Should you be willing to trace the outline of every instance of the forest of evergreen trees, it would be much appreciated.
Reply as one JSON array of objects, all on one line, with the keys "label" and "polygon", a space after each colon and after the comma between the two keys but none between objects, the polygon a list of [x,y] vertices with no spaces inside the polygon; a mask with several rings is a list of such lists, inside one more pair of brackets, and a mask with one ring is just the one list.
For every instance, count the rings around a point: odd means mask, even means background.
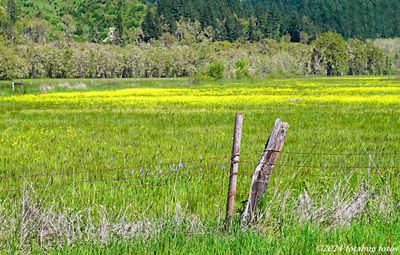
[{"label": "forest of evergreen trees", "polygon": [[181,34],[179,29],[183,22],[188,23],[204,34],[208,38],[214,41],[258,41],[266,38],[271,39],[278,39],[285,35],[290,35],[292,42],[308,42],[316,38],[320,33],[332,31],[341,33],[346,39],[353,38],[363,39],[400,37],[400,1],[396,0],[251,0],[151,0],[144,1],[132,0],[55,0],[51,1],[43,0],[0,0],[0,33],[2,39],[10,39],[17,42],[46,42],[55,40],[85,42],[108,42],[125,45],[139,40],[148,41],[152,39],[158,39],[162,34],[167,32],[179,38]]},{"label": "forest of evergreen trees", "polygon": [[314,39],[322,32],[334,31],[340,33],[346,38],[360,38],[358,39],[400,37],[400,2],[396,0],[337,0],[333,1],[319,0],[219,0],[212,1],[201,0],[161,0],[153,1],[154,7],[153,13],[148,13],[148,16],[158,17],[155,19],[149,18],[142,24],[147,38],[159,36],[158,31],[167,28],[172,34],[176,33],[178,21],[183,20],[199,21],[203,29],[212,28],[214,32],[214,40],[225,40],[234,41],[239,39],[253,41],[257,41],[264,38],[277,39],[289,33],[293,42],[308,41]]}]

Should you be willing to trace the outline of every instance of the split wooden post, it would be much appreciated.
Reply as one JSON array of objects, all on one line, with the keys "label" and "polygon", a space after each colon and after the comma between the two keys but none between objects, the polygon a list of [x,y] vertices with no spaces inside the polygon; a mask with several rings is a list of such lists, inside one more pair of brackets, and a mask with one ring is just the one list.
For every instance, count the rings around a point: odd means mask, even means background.
[{"label": "split wooden post", "polygon": [[228,194],[227,198],[226,219],[227,228],[231,227],[233,223],[235,207],[235,203],[237,188],[237,183],[239,166],[240,154],[240,149],[242,134],[244,117],[242,113],[236,113],[236,121],[233,140],[232,153],[230,173],[230,177]]},{"label": "split wooden post", "polygon": [[264,150],[257,166],[253,175],[252,180],[249,197],[246,208],[243,215],[242,222],[243,225],[247,225],[251,221],[253,220],[258,201],[259,201],[262,195],[266,193],[270,180],[274,166],[275,166],[286,139],[287,132],[289,128],[289,125],[278,118],[275,123],[275,126],[267,142]]}]

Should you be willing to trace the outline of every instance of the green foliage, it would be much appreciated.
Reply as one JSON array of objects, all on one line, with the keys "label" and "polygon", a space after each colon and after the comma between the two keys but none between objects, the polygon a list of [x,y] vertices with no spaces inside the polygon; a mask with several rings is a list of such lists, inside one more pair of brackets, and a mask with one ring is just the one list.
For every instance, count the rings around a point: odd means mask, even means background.
[{"label": "green foliage", "polygon": [[368,53],[365,44],[361,41],[357,39],[352,39],[348,41],[349,51],[348,49],[349,63],[349,74],[354,75],[361,75],[367,73],[368,57]]},{"label": "green foliage", "polygon": [[383,51],[379,48],[371,43],[366,43],[367,61],[367,73],[372,74],[383,74],[385,67],[386,69],[385,58]]},{"label": "green foliage", "polygon": [[27,69],[26,71],[26,66],[23,59],[20,58],[13,47],[7,47],[0,45],[0,80],[19,78],[20,78],[26,77]]},{"label": "green foliage", "polygon": [[243,32],[242,31],[242,27],[240,23],[235,17],[233,13],[228,13],[225,19],[225,24],[224,24],[226,33],[225,35],[223,34],[221,35],[222,39],[221,37],[222,40],[227,40],[231,42],[235,41],[241,37]]},{"label": "green foliage", "polygon": [[11,23],[11,24],[15,24],[15,23],[17,20],[18,19],[17,6],[15,2],[15,0],[8,0],[7,5],[7,10],[9,19]]},{"label": "green foliage", "polygon": [[[11,57],[3,58],[2,66],[15,66],[14,59],[18,59],[21,69],[15,68],[8,68],[8,78],[13,77],[36,78],[42,77],[61,78],[140,78],[163,77],[189,77],[198,76],[193,80],[219,79],[225,73],[228,79],[235,78],[239,79],[248,77],[263,78],[272,76],[289,77],[295,75],[327,75],[328,63],[332,64],[333,75],[344,74],[355,75],[389,73],[394,74],[400,72],[400,50],[395,47],[400,47],[400,43],[376,45],[371,42],[352,40],[348,42],[345,51],[336,52],[336,48],[326,50],[324,46],[331,45],[331,40],[326,44],[305,44],[268,40],[252,43],[208,42],[203,35],[196,33],[200,30],[187,28],[189,23],[179,23],[178,31],[182,32],[181,41],[176,40],[174,36],[166,33],[159,40],[149,44],[141,43],[122,47],[110,44],[78,43],[50,43],[42,44],[32,43],[20,45],[9,44],[6,40],[1,44]],[[52,36],[32,30],[27,32],[26,37],[30,35],[33,41],[45,41]],[[341,71],[337,63],[345,67]],[[339,58],[345,55],[346,62]],[[37,22],[33,18],[32,23]]]},{"label": "green foliage", "polygon": [[[69,40],[84,41],[101,42],[107,37],[109,30],[113,27],[117,29],[122,38],[126,37],[131,40],[130,36],[140,25],[146,12],[146,5],[136,0],[132,1],[112,0],[103,1],[97,0],[83,0],[79,1],[67,0],[56,0],[52,1],[42,0],[29,1],[23,0],[0,0],[0,6],[9,6],[7,15],[11,22],[8,26],[9,28],[20,20],[28,20],[32,19],[41,20],[48,23],[50,39],[55,40]],[[14,31],[15,37],[19,36],[18,40],[23,41],[27,39],[22,35],[18,35],[29,28],[26,26],[22,26],[20,31]]]},{"label": "green foliage", "polygon": [[315,46],[315,50],[316,58],[324,65],[326,69],[326,73],[328,76],[337,75],[342,75],[347,74],[348,70],[348,65],[347,46],[345,41],[340,34],[331,32],[327,32],[320,35],[320,37],[314,42]]},{"label": "green foliage", "polygon": [[158,40],[162,33],[161,23],[158,15],[150,8],[149,8],[142,24],[142,28],[144,35],[144,42],[148,42],[152,39]]},{"label": "green foliage", "polygon": [[41,43],[43,44],[48,42],[50,38],[50,25],[48,21],[42,19],[36,18],[25,18],[21,20],[16,25],[22,37],[26,40],[33,43]]},{"label": "green foliage", "polygon": [[[183,21],[193,23],[199,22],[203,33],[213,32],[211,39],[221,41],[225,40],[233,42],[239,40],[257,41],[267,39],[279,40],[283,35],[290,34],[292,42],[301,42],[308,43],[315,38],[322,32],[337,31],[346,38],[355,38],[400,37],[400,29],[398,29],[400,4],[394,0],[373,1],[367,4],[362,0],[325,1],[321,0],[288,0],[283,2],[276,0],[219,0],[215,1],[199,0],[163,0],[157,1],[93,0],[56,0],[52,1],[40,0],[31,1],[23,0],[0,0],[0,6],[6,11],[6,17],[2,18],[2,26],[7,38],[14,42],[25,42],[31,39],[24,36],[29,27],[29,22],[22,22],[27,26],[21,26],[17,30],[13,27],[18,21],[34,19],[48,23],[48,30],[49,39],[55,41],[101,42],[105,40],[120,45],[138,41],[136,35],[140,26],[145,33],[144,41],[160,38],[162,32],[168,32],[180,38],[179,23]],[[107,40],[111,30],[115,28],[115,40]],[[394,17],[391,21],[385,17]],[[146,9],[152,9],[151,14]]]},{"label": "green foliage", "polygon": [[224,63],[220,62],[214,62],[210,64],[209,65],[207,71],[208,76],[209,76],[215,79],[215,80],[219,80],[223,78],[224,77],[224,73],[225,69]]},{"label": "green foliage", "polygon": [[241,59],[237,61],[236,60],[235,65],[236,77],[237,79],[248,78],[250,77],[249,70],[249,65],[250,67],[248,60],[242,59]]},{"label": "green foliage", "polygon": [[291,35],[293,40],[298,42],[300,33],[304,32],[314,37],[321,32],[337,31],[343,35],[346,39],[351,38],[359,38],[364,39],[381,37],[385,38],[392,37],[400,37],[400,31],[398,27],[400,20],[399,14],[400,9],[400,2],[396,0],[364,1],[366,0],[345,0],[337,1],[315,0],[247,0],[243,2],[248,8],[253,10],[254,15],[259,22],[259,29],[263,31],[263,34],[270,38],[276,33],[283,35],[288,31]]},{"label": "green foliage", "polygon": [[8,15],[5,9],[0,4],[0,42],[6,39],[6,37],[7,31],[9,27],[8,20]]},{"label": "green foliage", "polygon": [[351,39],[348,43],[349,48],[348,52],[349,60],[349,74],[353,75],[372,74],[382,74],[385,67],[384,58],[384,54],[381,49],[369,42],[363,42],[357,39]]}]

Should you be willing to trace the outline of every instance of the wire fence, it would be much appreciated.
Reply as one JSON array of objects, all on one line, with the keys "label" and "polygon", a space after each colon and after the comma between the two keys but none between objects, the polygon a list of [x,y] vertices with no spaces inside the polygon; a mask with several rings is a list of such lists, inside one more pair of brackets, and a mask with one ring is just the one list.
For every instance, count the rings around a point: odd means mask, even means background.
[{"label": "wire fence", "polygon": [[[168,169],[162,169],[160,165],[151,169],[147,164],[142,166],[136,170],[131,170],[127,173],[124,173],[128,176],[118,177],[104,177],[100,178],[90,177],[91,174],[96,175],[102,174],[97,171],[62,172],[58,173],[41,173],[23,176],[24,175],[14,176],[10,176],[4,175],[0,177],[0,182],[9,179],[17,180],[21,179],[27,183],[27,180],[36,180],[39,178],[47,177],[50,179],[57,176],[70,176],[73,178],[70,182],[75,186],[82,184],[90,184],[110,182],[126,182],[135,180],[144,181],[163,181],[169,176],[174,176],[178,177],[185,176],[189,176],[195,173],[199,173],[210,174],[210,171],[217,166],[221,166],[221,171],[222,175],[218,176],[213,175],[212,178],[207,178],[213,180],[226,179],[227,173],[227,168],[226,164],[230,161],[218,162],[211,162],[202,160],[198,164],[189,166],[187,162],[173,162],[169,165],[165,165]],[[49,187],[58,188],[64,187],[69,185],[60,184],[62,185],[47,185],[35,187],[37,189],[41,189]],[[32,188],[30,187],[26,188],[8,189],[0,189],[0,192],[14,192]],[[137,186],[163,186],[160,184],[151,184],[142,183]],[[85,180],[83,179],[85,174],[89,177]],[[202,181],[208,181],[203,176]],[[79,179],[75,178],[80,175],[81,175]],[[188,182],[187,178],[184,182]],[[136,186],[132,184],[128,186]],[[134,174],[136,171],[139,174]],[[113,174],[109,172],[106,174]],[[187,161],[192,162],[194,161]]]},{"label": "wire fence", "polygon": [[[146,187],[161,187],[172,177],[185,177],[184,182],[196,181],[194,174],[198,174],[209,175],[209,178],[201,177],[202,182],[223,180],[228,181],[231,158],[222,157],[200,157],[196,159],[183,160],[167,162],[149,163],[134,167],[127,166],[124,170],[118,169],[115,171],[74,171],[76,170],[58,172],[44,173],[36,173],[25,175],[0,175],[0,183],[11,180],[18,184],[22,183],[26,184],[33,181],[38,183],[40,178],[48,181],[47,185],[35,186],[31,184],[25,187],[10,189],[0,189],[0,193],[10,193],[33,189],[61,188],[66,186],[77,187],[84,184],[115,183],[119,183],[119,185],[111,185],[110,188]],[[291,151],[282,151],[281,155],[296,155],[336,157],[338,156],[369,157],[369,164],[347,164],[342,162],[339,164],[322,163],[314,164],[300,162],[296,162],[288,160],[270,165],[279,168],[272,175],[277,177],[284,176],[289,177],[298,176],[302,176],[334,178],[340,178],[344,176],[343,170],[348,170],[347,174],[354,176],[368,177],[375,176],[385,176],[400,177],[400,165],[393,163],[386,165],[378,165],[371,159],[375,157],[382,156],[396,157],[400,156],[397,152],[359,153],[313,152]],[[242,153],[241,156],[247,159],[240,161],[241,166],[246,165],[246,169],[240,171],[239,174],[250,178],[258,161],[254,154]],[[67,183],[55,184],[51,184],[54,177],[65,177],[71,179],[62,179]],[[318,172],[302,171],[304,169],[318,170]],[[256,160],[247,160],[250,155]],[[133,181],[140,181],[143,183],[130,183]],[[359,171],[364,169],[364,173]],[[118,177],[114,175],[123,175]]]},{"label": "wire fence", "polygon": [[[370,157],[375,156],[400,156],[400,154],[396,152],[368,152],[362,153],[342,152],[331,152],[311,151],[306,152],[304,151],[292,151],[288,150],[290,151],[284,151],[280,152],[281,154],[294,155],[298,155],[319,156],[360,156],[358,157],[366,156]],[[254,156],[254,152],[253,154],[249,153],[242,153],[242,155],[250,155]]]},{"label": "wire fence", "polygon": [[[134,167],[126,166],[125,168],[132,172],[137,172],[142,173],[155,170],[159,171],[164,168],[168,168],[170,171],[183,169],[190,165],[194,164],[200,166],[202,165],[207,166],[220,166],[225,169],[230,163],[230,158],[224,157],[210,157],[204,158],[200,157],[197,159],[183,160],[167,162],[151,163],[143,163],[139,166]],[[335,169],[339,168],[360,169],[374,168],[375,169],[400,169],[400,165],[390,164],[392,165],[356,165],[338,164],[334,165],[326,163],[325,164],[311,165],[299,163],[295,164],[290,164],[285,162],[285,163],[274,164],[275,166],[288,167],[311,168],[318,168]],[[0,175],[0,180],[13,179],[32,179],[44,177],[48,177],[89,174],[99,174],[99,170],[93,171],[79,171],[71,170],[69,171],[42,173],[36,173],[28,175]],[[282,151],[281,154],[286,155],[297,155],[318,156],[322,155],[327,156],[366,156],[370,157],[375,156],[400,156],[400,154],[396,153],[340,153],[318,152],[310,152]],[[240,160],[240,163],[248,163],[256,165],[258,163],[256,160],[252,161],[246,160]],[[241,156],[255,155],[249,153],[242,153]]]},{"label": "wire fence", "polygon": [[[183,170],[187,170],[191,167],[197,166],[200,170],[202,166],[208,168],[211,166],[221,166],[224,171],[227,167],[226,164],[229,164],[230,160],[225,158],[219,158],[223,161],[211,161],[203,159],[196,160],[180,161],[167,163],[153,164],[144,164],[138,167],[125,167],[124,172],[128,172],[129,175],[136,175],[137,178],[146,177],[166,175],[172,174],[179,171]],[[35,179],[45,177],[68,176],[74,176],[87,174],[88,175],[97,175],[103,173],[99,170],[93,171],[76,171],[72,170],[70,171],[57,172],[45,173],[38,173],[27,175],[0,175],[0,181],[10,179],[16,180],[21,179]],[[116,171],[111,173],[121,172],[121,169]],[[149,174],[152,172],[157,172],[154,174]],[[214,160],[217,158],[210,158]],[[108,173],[105,170],[104,173]]]}]

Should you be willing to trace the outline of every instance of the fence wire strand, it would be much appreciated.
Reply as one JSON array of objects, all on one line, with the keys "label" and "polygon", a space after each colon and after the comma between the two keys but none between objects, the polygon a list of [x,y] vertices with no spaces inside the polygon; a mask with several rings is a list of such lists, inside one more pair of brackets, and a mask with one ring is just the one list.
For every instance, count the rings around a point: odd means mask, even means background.
[{"label": "fence wire strand", "polygon": [[[71,171],[47,173],[37,173],[29,175],[0,175],[0,182],[7,180],[24,180],[26,184],[28,180],[35,180],[45,177],[49,178],[67,176],[73,179],[62,179],[60,180],[72,182],[68,184],[51,185],[49,184],[35,187],[31,186],[26,188],[4,189],[0,190],[0,193],[10,193],[32,189],[46,189],[50,187],[63,187],[84,184],[90,184],[112,182],[125,183],[120,187],[162,187],[162,181],[168,181],[168,176],[184,177],[190,177],[184,181],[192,181],[197,176],[189,176],[196,173],[210,174],[212,170],[216,170],[216,167],[221,170],[222,176],[212,176],[212,178],[202,178],[203,183],[211,179],[217,181],[221,179],[228,179],[231,159],[226,157],[200,157],[197,159],[183,160],[167,162],[152,163],[134,167],[128,166],[123,170],[109,171],[104,174],[121,174],[124,176],[118,177],[108,177],[96,178],[96,176],[102,176],[105,172],[93,171]],[[355,170],[364,169],[369,171],[364,173],[354,172],[350,175],[366,177],[370,175],[375,175],[380,176],[389,175],[399,177],[400,173],[393,170],[399,170],[400,166],[393,164],[388,166],[382,165],[351,165],[341,164],[337,165],[325,164],[302,164],[300,163],[294,164],[283,162],[269,165],[279,167],[279,171],[274,171],[273,175],[280,176],[292,176],[296,175],[335,178],[343,177],[343,172],[333,172],[313,173],[301,171],[293,172],[283,170],[286,169],[329,169],[333,170],[348,169]],[[284,151],[280,152],[285,155],[304,155],[349,156],[364,157],[383,156],[397,156],[397,153],[384,152],[378,153],[347,153],[315,152]],[[257,160],[252,161],[248,160],[240,160],[239,164],[257,165]],[[246,169],[239,172],[240,175],[250,177],[255,168],[248,168],[252,171],[247,173]],[[126,183],[135,180],[137,181],[158,182],[160,183]],[[241,156],[246,158],[247,153],[242,153]],[[78,175],[83,177],[79,179],[75,179]],[[86,180],[83,175],[88,175]],[[392,170],[391,172],[383,170]]]}]

